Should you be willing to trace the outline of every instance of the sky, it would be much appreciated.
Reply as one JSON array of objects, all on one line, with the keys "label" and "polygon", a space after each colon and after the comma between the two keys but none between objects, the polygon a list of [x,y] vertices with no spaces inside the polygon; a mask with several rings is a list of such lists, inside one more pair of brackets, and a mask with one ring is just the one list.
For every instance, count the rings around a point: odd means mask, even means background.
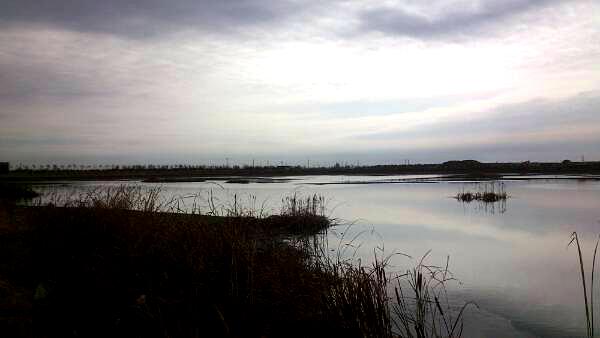
[{"label": "sky", "polygon": [[221,164],[226,163],[256,163],[325,164],[339,161],[353,163],[436,163],[454,159],[474,159],[482,161],[523,161],[600,160],[600,2],[593,0],[384,0],[380,1],[252,0],[101,0],[3,0],[0,15],[0,161],[31,164],[64,163],[157,163]]}]

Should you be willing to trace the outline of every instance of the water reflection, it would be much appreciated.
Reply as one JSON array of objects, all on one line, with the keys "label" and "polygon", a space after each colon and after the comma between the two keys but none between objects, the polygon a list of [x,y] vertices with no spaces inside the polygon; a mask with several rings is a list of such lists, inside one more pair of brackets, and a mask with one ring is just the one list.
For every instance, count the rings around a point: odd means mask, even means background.
[{"label": "water reflection", "polygon": [[502,214],[506,212],[507,208],[507,200],[501,200],[493,202],[477,201],[467,202],[458,200],[459,204],[460,202],[465,212],[472,211],[480,212],[486,214],[490,214],[492,215],[498,213]]}]

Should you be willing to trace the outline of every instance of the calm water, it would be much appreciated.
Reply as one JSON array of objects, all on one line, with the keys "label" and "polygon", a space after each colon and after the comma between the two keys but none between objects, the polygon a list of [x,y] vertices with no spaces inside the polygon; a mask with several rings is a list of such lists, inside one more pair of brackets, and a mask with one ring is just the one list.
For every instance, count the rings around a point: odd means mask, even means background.
[{"label": "calm water", "polygon": [[[331,216],[341,220],[343,224],[355,223],[349,228],[345,225],[337,226],[329,236],[331,248],[362,232],[354,244],[361,244],[356,256],[368,261],[372,257],[373,247],[384,246],[386,253],[399,252],[410,255],[413,259],[397,256],[393,262],[395,270],[402,271],[414,265],[416,260],[431,249],[427,262],[431,264],[443,265],[450,255],[450,269],[463,284],[452,287],[451,296],[452,302],[475,301],[480,309],[471,308],[465,319],[466,337],[567,337],[584,336],[584,308],[575,248],[567,248],[571,232],[577,231],[582,239],[585,257],[591,259],[594,241],[600,230],[600,181],[564,180],[504,181],[506,190],[511,196],[504,209],[487,210],[476,205],[463,205],[450,197],[462,189],[473,189],[475,183],[445,182],[431,183],[314,185],[310,183],[353,181],[379,181],[387,179],[420,177],[422,176],[367,177],[313,176],[309,177],[291,177],[292,181],[284,183],[258,184],[227,184],[222,181],[195,183],[141,184],[147,186],[161,185],[166,195],[183,196],[200,193],[204,197],[210,189],[221,202],[231,201],[234,194],[247,205],[251,203],[249,196],[256,196],[257,205],[264,202],[266,209],[278,212],[281,198],[296,191],[306,194],[318,193],[328,197]],[[52,189],[67,193],[92,187],[120,185],[124,182],[67,182]],[[345,239],[339,240],[345,231]]]}]

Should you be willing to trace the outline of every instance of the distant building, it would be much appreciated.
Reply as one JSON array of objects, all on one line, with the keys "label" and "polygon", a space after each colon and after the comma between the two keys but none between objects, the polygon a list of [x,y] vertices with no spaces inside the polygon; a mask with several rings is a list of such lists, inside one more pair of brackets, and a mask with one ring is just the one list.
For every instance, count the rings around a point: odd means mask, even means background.
[{"label": "distant building", "polygon": [[0,162],[0,174],[8,173],[9,171],[9,162]]}]

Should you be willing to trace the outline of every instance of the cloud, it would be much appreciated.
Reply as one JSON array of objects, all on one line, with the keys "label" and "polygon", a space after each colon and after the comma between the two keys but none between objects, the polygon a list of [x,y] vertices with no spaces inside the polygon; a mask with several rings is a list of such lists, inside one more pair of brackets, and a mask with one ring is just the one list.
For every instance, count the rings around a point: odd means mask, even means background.
[{"label": "cloud", "polygon": [[360,30],[365,31],[374,31],[391,35],[412,37],[422,39],[428,39],[462,35],[472,35],[479,34],[491,27],[520,14],[542,9],[551,5],[561,2],[560,0],[489,0],[466,4],[450,4],[442,7],[436,15],[428,6],[416,11],[403,6],[388,6],[365,9],[359,14]]},{"label": "cloud", "polygon": [[[428,153],[432,161],[449,159],[448,154],[504,154],[509,159],[511,152],[547,149],[542,154],[561,154],[582,144],[576,128],[556,134],[564,125],[600,126],[591,107],[600,105],[598,92],[563,101],[556,98],[598,88],[598,28],[595,13],[600,7],[593,3],[569,7],[556,22],[559,0],[484,2],[458,8],[445,1],[402,0],[396,7],[365,7],[363,2],[348,0],[318,4],[313,0],[171,1],[25,1],[4,3],[0,15],[0,149],[6,158],[33,161],[42,156],[77,159],[138,157],[178,161],[203,156],[274,156],[339,158],[345,154],[382,160],[400,153]],[[506,39],[476,39],[459,44],[429,43],[394,38],[402,34],[424,39],[489,32],[507,26]],[[351,35],[342,38],[336,28],[354,28],[358,18],[363,31],[378,31],[392,36]],[[509,30],[516,21],[533,28],[525,32]],[[506,142],[515,134],[524,141],[517,147]],[[588,143],[598,145],[598,137],[591,137]],[[541,96],[552,100],[529,100]],[[541,22],[549,12],[551,19]]]},{"label": "cloud", "polygon": [[132,38],[151,38],[177,32],[183,30],[195,30],[215,32],[225,32],[238,31],[254,26],[276,22],[301,11],[307,5],[300,6],[296,1],[282,0],[177,0],[170,1],[154,0],[80,0],[76,1],[66,0],[40,1],[32,0],[10,0],[4,3],[0,12],[0,25],[29,25],[34,24],[75,31],[105,33]]},{"label": "cloud", "polygon": [[495,156],[499,159],[513,159],[557,160],[562,156],[585,153],[598,157],[597,145],[600,141],[600,117],[597,113],[597,108],[600,104],[600,91],[590,91],[560,100],[538,99],[520,103],[502,105],[489,111],[473,112],[468,114],[462,113],[462,118],[452,117],[443,121],[433,121],[410,128],[398,128],[393,131],[378,132],[365,134],[351,138],[348,142],[357,141],[378,148],[386,147],[414,154],[419,153],[438,154],[459,154],[492,160]]},{"label": "cloud", "polygon": [[16,63],[12,64],[4,64],[0,63],[0,102],[4,103],[11,102],[27,102],[43,96],[55,96],[66,99],[83,96],[113,96],[118,94],[116,90],[99,85],[100,79],[96,79],[96,83],[91,79],[81,74],[73,73],[60,73],[55,69],[43,67],[39,65],[28,65]]}]

